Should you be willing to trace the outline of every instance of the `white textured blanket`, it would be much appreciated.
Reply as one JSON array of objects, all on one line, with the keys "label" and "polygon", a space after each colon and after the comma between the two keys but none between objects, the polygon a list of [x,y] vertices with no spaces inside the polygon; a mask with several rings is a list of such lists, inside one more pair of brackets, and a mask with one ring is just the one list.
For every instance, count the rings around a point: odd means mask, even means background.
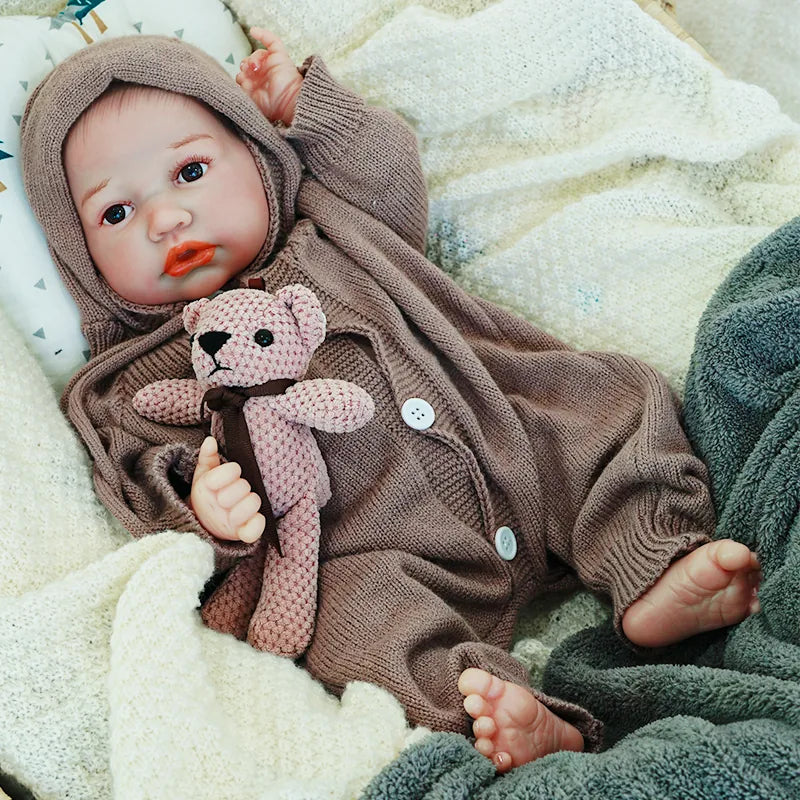
[{"label": "white textured blanket", "polygon": [[[271,25],[298,60],[311,52],[323,52],[335,75],[375,103],[395,109],[413,123],[419,133],[431,200],[430,256],[467,287],[518,311],[569,343],[585,349],[611,349],[633,353],[661,369],[681,392],[697,321],[715,286],[749,248],[800,210],[800,125],[780,113],[778,103],[761,89],[731,80],[629,0],[472,0],[431,0],[409,7],[398,0],[331,2],[321,15],[314,0],[228,0],[243,22]],[[800,31],[796,15],[785,20],[786,30]],[[716,3],[715,21],[724,17],[723,3]],[[771,57],[765,42],[761,56]]]},{"label": "white textured blanket", "polygon": [[[309,0],[231,0],[244,22],[267,24],[283,37],[298,60],[312,50],[324,54],[335,74],[377,102],[397,109],[418,127],[431,194],[431,254],[466,285],[522,311],[543,326],[580,347],[628,349],[662,367],[680,388],[699,313],[718,281],[750,246],[800,209],[800,130],[764,91],[728,80],[627,0],[501,0],[493,5],[442,0],[426,9],[395,0],[338,0],[325,5]],[[338,702],[291,664],[204,629],[196,613],[197,595],[212,568],[209,548],[197,539],[168,532],[130,544],[94,499],[85,456],[61,416],[46,381],[10,324],[0,317],[0,383],[4,402],[0,426],[0,699],[0,771],[13,774],[42,798],[350,798],[413,737],[396,702],[375,687],[354,684]],[[518,646],[521,655],[538,665],[549,650],[549,634],[538,628]],[[164,580],[180,566],[181,580]],[[559,610],[558,632],[569,628]]]}]

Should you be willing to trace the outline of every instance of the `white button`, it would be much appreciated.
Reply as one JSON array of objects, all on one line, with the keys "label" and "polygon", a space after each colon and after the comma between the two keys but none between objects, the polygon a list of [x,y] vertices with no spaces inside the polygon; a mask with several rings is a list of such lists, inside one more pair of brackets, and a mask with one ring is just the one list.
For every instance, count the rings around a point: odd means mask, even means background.
[{"label": "white button", "polygon": [[433,425],[435,418],[435,413],[433,408],[426,400],[419,398],[410,398],[404,402],[401,408],[401,415],[404,422],[413,429],[421,431],[426,430]]},{"label": "white button", "polygon": [[495,538],[495,545],[498,555],[503,559],[508,561],[513,560],[517,552],[517,544],[516,537],[512,529],[507,526],[502,526],[496,531]]}]

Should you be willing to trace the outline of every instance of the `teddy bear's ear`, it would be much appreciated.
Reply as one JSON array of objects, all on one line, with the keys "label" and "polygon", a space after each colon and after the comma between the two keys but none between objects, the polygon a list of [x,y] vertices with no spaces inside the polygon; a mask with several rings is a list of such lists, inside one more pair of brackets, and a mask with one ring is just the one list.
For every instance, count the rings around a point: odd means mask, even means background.
[{"label": "teddy bear's ear", "polygon": [[326,320],[319,299],[311,290],[299,284],[291,284],[281,288],[276,294],[276,298],[284,304],[293,314],[298,324],[303,342],[311,353],[325,340]]},{"label": "teddy bear's ear", "polygon": [[202,308],[211,301],[207,298],[201,298],[186,305],[183,310],[183,323],[186,330],[190,335],[195,332]]}]

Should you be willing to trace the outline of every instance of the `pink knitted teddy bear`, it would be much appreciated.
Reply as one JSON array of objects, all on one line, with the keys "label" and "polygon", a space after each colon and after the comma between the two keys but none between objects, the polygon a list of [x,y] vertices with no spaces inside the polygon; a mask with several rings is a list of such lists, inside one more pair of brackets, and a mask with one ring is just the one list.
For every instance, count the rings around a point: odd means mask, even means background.
[{"label": "pink knitted teddy bear", "polygon": [[[191,335],[192,363],[197,379],[167,379],[147,385],[133,396],[133,405],[140,414],[156,421],[176,425],[196,424],[203,419],[206,406],[228,386],[227,400],[238,400],[238,409],[222,408],[211,413],[211,433],[224,445],[226,432],[231,433],[225,413],[245,421],[257,467],[272,510],[262,542],[267,542],[260,592],[246,635],[254,647],[295,658],[307,649],[313,630],[316,610],[318,555],[320,531],[319,510],[331,498],[330,482],[324,461],[310,427],[335,433],[352,431],[366,424],[375,412],[371,395],[353,383],[334,379],[302,380],[312,356],[325,337],[326,320],[316,294],[303,286],[295,284],[283,287],[274,295],[255,288],[233,290],[189,303],[183,311],[184,326]],[[277,520],[277,536],[274,542],[267,541],[272,514]],[[241,396],[251,388],[266,385],[265,396]],[[257,491],[258,476],[250,484]]]}]

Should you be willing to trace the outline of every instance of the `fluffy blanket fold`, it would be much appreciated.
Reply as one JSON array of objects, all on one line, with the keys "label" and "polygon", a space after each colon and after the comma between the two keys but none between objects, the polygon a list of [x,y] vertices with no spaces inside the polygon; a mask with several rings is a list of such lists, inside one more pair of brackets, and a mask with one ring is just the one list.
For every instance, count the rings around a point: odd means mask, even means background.
[{"label": "fluffy blanket fold", "polygon": [[598,755],[563,753],[529,764],[500,779],[460,739],[438,734],[408,751],[369,786],[365,798],[460,798],[465,785],[471,798],[629,797],[643,800],[692,797],[735,798],[795,798],[800,791],[800,570],[800,457],[800,221],[798,217],[757,246],[735,269],[719,289],[701,320],[686,392],[686,420],[697,447],[711,467],[719,516],[717,536],[735,538],[758,550],[765,575],[760,592],[762,611],[731,630],[701,636],[666,649],[651,657],[637,656],[620,642],[608,624],[582,632],[567,640],[552,654],[545,676],[545,691],[584,705],[605,722],[609,750]]}]

